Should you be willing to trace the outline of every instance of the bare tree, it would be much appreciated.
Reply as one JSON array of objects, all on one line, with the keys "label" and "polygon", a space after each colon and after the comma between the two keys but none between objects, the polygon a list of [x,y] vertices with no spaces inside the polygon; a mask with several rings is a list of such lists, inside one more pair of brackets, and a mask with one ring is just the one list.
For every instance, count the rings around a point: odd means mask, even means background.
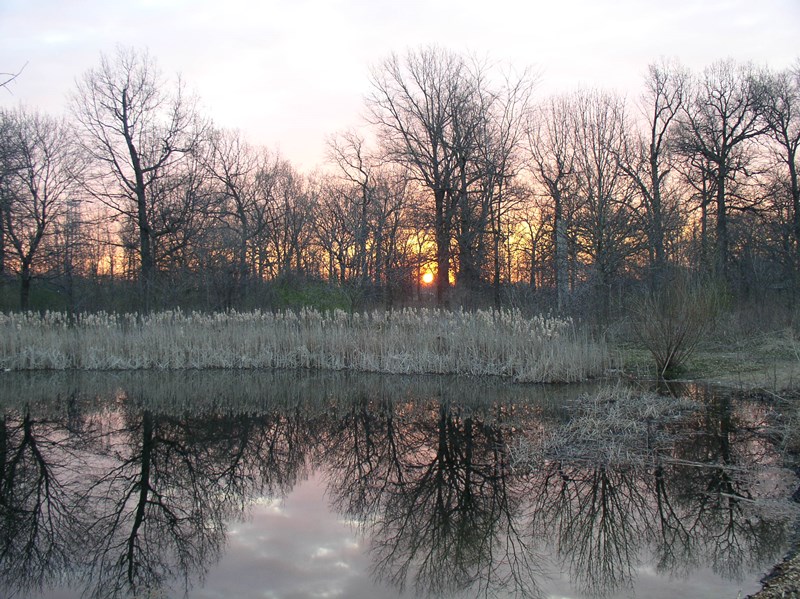
[{"label": "bare tree", "polygon": [[347,131],[329,141],[329,156],[337,165],[344,179],[353,185],[355,193],[353,199],[357,198],[356,213],[356,220],[352,224],[355,237],[355,256],[354,261],[357,271],[357,275],[363,286],[368,276],[367,267],[368,258],[367,245],[369,233],[369,216],[375,197],[375,188],[374,173],[376,166],[374,159],[367,154],[364,138],[353,131]]},{"label": "bare tree", "polygon": [[143,294],[143,309],[148,311],[156,263],[154,245],[157,229],[154,212],[160,199],[156,189],[166,175],[178,169],[185,156],[195,150],[202,128],[199,123],[193,101],[187,98],[180,79],[171,93],[167,92],[154,60],[147,53],[120,47],[113,57],[102,56],[99,68],[88,70],[77,83],[77,93],[73,99],[73,112],[83,134],[81,141],[86,152],[95,162],[94,176],[87,179],[87,190],[112,211],[135,223],[138,239],[137,245],[140,281]]},{"label": "bare tree", "polygon": [[666,249],[666,238],[670,230],[677,227],[677,205],[674,194],[669,194],[668,179],[673,170],[672,140],[679,115],[686,103],[688,73],[675,63],[663,62],[650,64],[645,84],[646,90],[641,99],[640,105],[644,121],[644,130],[631,135],[626,139],[619,165],[635,185],[641,208],[639,215],[648,245],[652,281],[658,283],[663,276],[667,260]]},{"label": "bare tree", "polygon": [[15,72],[0,72],[0,88],[8,89],[10,84],[14,82],[19,76],[23,71],[27,65],[27,63]]},{"label": "bare tree", "polygon": [[522,135],[521,115],[526,110],[533,83],[527,73],[518,78],[508,77],[500,89],[489,80],[490,65],[480,60],[467,61],[459,55],[433,47],[408,53],[403,60],[393,55],[372,72],[373,92],[368,101],[372,124],[376,125],[388,159],[402,165],[417,183],[432,194],[432,225],[436,243],[436,282],[438,303],[447,303],[451,268],[457,267],[457,285],[470,294],[485,282],[487,273],[492,271],[497,297],[500,283],[500,244],[502,240],[502,220],[516,196],[506,192],[517,169],[515,153]]},{"label": "bare tree", "polygon": [[485,234],[488,228],[490,199],[493,185],[485,185],[482,190],[480,184],[486,173],[486,165],[482,159],[485,152],[482,147],[487,138],[487,122],[494,99],[485,82],[485,65],[475,62],[469,64],[462,77],[450,135],[447,141],[455,162],[455,187],[454,191],[452,234],[457,250],[457,266],[456,281],[458,288],[468,296],[462,294],[460,302],[469,301],[470,295],[479,290],[483,272],[486,267],[487,250]]},{"label": "bare tree", "polygon": [[734,207],[747,208],[734,202],[729,189],[739,175],[746,173],[752,157],[747,143],[767,130],[760,116],[760,91],[755,82],[753,66],[747,65],[737,65],[729,60],[715,63],[705,70],[702,77],[695,84],[691,101],[686,103],[679,120],[679,149],[684,154],[701,156],[703,163],[711,169],[715,194],[716,221],[715,226],[715,251],[714,268],[717,275],[727,277],[730,257],[729,210]]},{"label": "bare tree", "polygon": [[798,176],[798,153],[800,149],[800,61],[792,69],[771,73],[765,73],[761,80],[761,88],[759,95],[761,102],[760,108],[768,127],[773,142],[772,153],[784,181],[784,193],[787,197],[790,208],[789,220],[792,238],[795,270],[800,264],[800,180]]},{"label": "bare tree", "polygon": [[21,111],[0,113],[1,127],[8,130],[9,136],[5,138],[4,143],[10,143],[14,149],[9,151],[13,157],[12,164],[6,164],[2,178],[2,226],[20,278],[20,307],[24,310],[28,308],[31,284],[36,260],[40,257],[44,239],[51,231],[54,222],[61,217],[74,190],[75,174],[78,165],[75,153],[70,143],[70,136],[64,123],[38,114],[32,114]]},{"label": "bare tree", "polygon": [[584,92],[577,95],[574,115],[575,161],[578,171],[578,189],[581,205],[577,225],[582,249],[592,260],[596,312],[601,322],[608,322],[610,304],[610,291],[627,257],[637,250],[636,236],[633,230],[632,189],[625,178],[618,159],[624,143],[626,126],[624,102],[619,96],[598,92]]},{"label": "bare tree", "polygon": [[274,212],[271,218],[274,225],[268,232],[265,241],[274,276],[307,274],[306,262],[312,238],[311,226],[314,220],[318,198],[317,190],[312,186],[310,181],[300,173],[287,161],[281,161],[276,167],[274,185],[271,190],[275,197],[271,202]]},{"label": "bare tree", "polygon": [[[337,239],[342,240],[341,232],[352,236],[352,250],[350,255],[351,270],[363,291],[369,285],[373,285],[384,300],[390,298],[391,271],[394,266],[397,248],[396,242],[406,201],[408,178],[406,172],[383,162],[367,148],[365,138],[352,130],[341,134],[329,141],[330,157],[337,166],[340,174],[338,184],[332,183],[326,187],[333,193],[328,195],[328,205],[319,213],[330,241]],[[343,256],[344,245],[337,242],[337,248],[332,250]],[[344,226],[338,237],[329,235]]]},{"label": "bare tree", "polygon": [[483,93],[482,110],[485,116],[479,142],[479,153],[483,174],[479,182],[479,192],[484,196],[488,209],[488,216],[492,247],[492,283],[495,307],[500,307],[501,300],[502,244],[508,240],[505,225],[510,213],[522,202],[523,194],[519,194],[514,183],[524,166],[521,151],[526,134],[526,122],[530,109],[531,96],[535,81],[526,71],[521,77],[513,78],[507,75],[499,93]]},{"label": "bare tree", "polygon": [[[195,154],[186,156],[179,167],[163,175],[161,179],[151,187],[151,245],[154,264],[159,268],[176,271],[180,269],[187,271],[194,269],[195,257],[200,246],[209,243],[206,234],[211,226],[215,209],[214,203],[216,196],[212,193],[208,173]],[[169,282],[168,288],[175,288],[175,279]]]},{"label": "bare tree", "polygon": [[3,112],[0,121],[0,276],[5,275],[7,266],[5,222],[2,216],[7,210],[12,198],[12,186],[11,181],[15,178],[20,167],[21,149],[19,145],[19,135],[17,135],[17,124],[11,113]]},{"label": "bare tree", "polygon": [[[553,242],[554,238],[550,224],[554,219],[549,212],[552,208],[533,198],[529,201],[524,203],[515,215],[515,223],[518,233],[516,246],[509,251],[510,255],[514,255],[525,265],[529,288],[534,291],[538,288],[542,278],[543,265],[545,257],[552,254],[552,247],[548,245],[548,241]],[[563,309],[564,305],[560,305],[558,309]]]},{"label": "bare tree", "polygon": [[432,215],[427,208],[426,203],[419,188],[409,181],[407,187],[407,198],[402,214],[402,222],[397,233],[398,271],[405,274],[405,279],[411,281],[414,295],[417,301],[422,300],[422,277],[429,271],[430,265],[436,263],[435,239]]},{"label": "bare tree", "polygon": [[552,233],[553,265],[558,309],[563,311],[569,292],[568,261],[568,244],[567,235],[569,215],[574,209],[576,190],[576,171],[573,126],[572,116],[575,99],[568,96],[561,96],[550,98],[537,109],[532,118],[528,132],[528,146],[530,154],[530,168],[535,180],[542,186],[552,205]]},{"label": "bare tree", "polygon": [[273,209],[273,190],[280,158],[272,155],[264,149],[255,148],[246,143],[239,132],[218,130],[209,135],[209,147],[204,160],[219,198],[217,208],[218,224],[222,230],[223,237],[232,236],[231,247],[220,248],[223,253],[232,252],[233,263],[231,284],[227,286],[226,305],[230,306],[234,296],[243,294],[251,278],[258,273],[254,258],[258,253],[258,244],[270,227]]},{"label": "bare tree", "polygon": [[403,256],[402,245],[404,237],[403,229],[407,227],[413,196],[407,173],[402,169],[383,168],[378,174],[372,213],[374,250],[374,280],[379,285],[383,285],[383,299],[388,308],[392,304],[394,290],[397,286],[407,280],[403,274],[409,270]]},{"label": "bare tree", "polygon": [[[12,119],[3,118],[0,122],[0,215],[2,215],[9,200],[8,194],[3,187],[9,176],[13,175],[17,167],[17,157],[18,149],[12,142],[17,138],[13,134],[13,126]],[[5,227],[0,216],[0,276],[4,276],[6,268],[6,242]],[[15,80],[21,71],[14,73],[0,73],[0,88],[8,89],[8,85]]]},{"label": "bare tree", "polygon": [[457,199],[457,158],[453,150],[454,122],[459,116],[459,110],[464,97],[463,89],[466,66],[460,56],[435,48],[409,52],[404,60],[393,54],[372,72],[372,94],[368,100],[371,122],[378,127],[382,142],[389,158],[405,166],[416,180],[433,194],[437,268],[436,279],[438,301],[443,304],[448,297],[453,219]]},{"label": "bare tree", "polygon": [[327,258],[327,277],[330,282],[345,284],[350,272],[358,270],[354,262],[365,267],[366,257],[359,253],[362,249],[357,242],[357,231],[359,227],[358,208],[354,209],[352,198],[361,198],[360,189],[329,177],[322,181],[319,202],[319,210],[315,219],[316,237]]}]

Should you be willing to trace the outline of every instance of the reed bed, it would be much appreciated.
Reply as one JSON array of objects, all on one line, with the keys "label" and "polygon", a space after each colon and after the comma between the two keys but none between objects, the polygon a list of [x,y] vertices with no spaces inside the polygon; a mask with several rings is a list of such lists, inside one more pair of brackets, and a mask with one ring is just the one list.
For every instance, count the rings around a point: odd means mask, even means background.
[{"label": "reed bed", "polygon": [[606,369],[608,352],[605,344],[577,331],[571,320],[549,317],[526,318],[516,311],[483,311],[473,312],[420,309],[350,314],[340,311],[325,313],[307,309],[296,312],[231,312],[210,314],[169,311],[144,316],[104,313],[79,315],[70,323],[65,313],[16,313],[0,315],[0,367],[7,370],[102,370],[302,368],[407,374],[445,374],[510,377],[520,382],[574,382],[596,377]]}]

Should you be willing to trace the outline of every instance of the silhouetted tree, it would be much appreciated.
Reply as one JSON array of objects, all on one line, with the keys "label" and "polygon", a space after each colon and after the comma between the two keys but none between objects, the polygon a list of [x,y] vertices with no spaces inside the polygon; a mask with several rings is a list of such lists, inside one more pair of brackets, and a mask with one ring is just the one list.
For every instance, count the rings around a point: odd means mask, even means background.
[{"label": "silhouetted tree", "polygon": [[644,117],[643,130],[629,135],[623,148],[620,165],[623,170],[634,183],[640,208],[638,217],[642,222],[640,227],[646,236],[652,283],[659,284],[664,275],[667,262],[668,236],[674,235],[680,224],[676,194],[668,185],[673,168],[673,147],[674,130],[681,112],[688,100],[686,87],[688,75],[679,65],[663,62],[650,64],[645,82],[646,90],[642,98],[640,107]]},{"label": "silhouetted tree", "polygon": [[760,110],[768,126],[773,143],[770,149],[777,167],[776,186],[771,195],[785,198],[788,207],[787,224],[790,230],[793,273],[796,278],[800,264],[800,180],[798,176],[798,160],[800,148],[800,64],[796,64],[793,68],[778,72],[768,72],[763,74],[759,81]]},{"label": "silhouetted tree", "polygon": [[749,142],[766,131],[759,110],[761,98],[752,66],[736,64],[731,61],[720,61],[707,68],[691,89],[691,99],[685,104],[679,119],[679,149],[686,156],[697,156],[704,168],[708,169],[713,183],[715,216],[715,231],[714,271],[719,276],[729,276],[730,251],[729,210],[736,207],[747,208],[746,204],[735,201],[731,191],[738,177],[745,175],[752,161],[752,153]]},{"label": "silhouetted tree", "polygon": [[155,239],[160,235],[182,225],[183,211],[169,208],[161,212],[162,204],[169,201],[171,188],[168,179],[175,183],[187,155],[195,151],[202,128],[192,100],[186,97],[182,83],[178,82],[173,91],[169,92],[159,73],[154,59],[148,53],[120,47],[113,57],[102,55],[99,68],[89,70],[79,79],[77,92],[73,100],[73,113],[82,133],[80,140],[87,155],[93,162],[92,176],[85,177],[86,190],[96,199],[115,213],[135,224],[137,254],[144,311],[149,309],[156,267]]},{"label": "silhouetted tree", "polygon": [[552,205],[551,245],[557,308],[563,311],[570,291],[568,265],[568,228],[577,204],[577,184],[573,127],[574,97],[561,96],[550,98],[537,108],[529,125],[528,138],[528,147],[530,154],[530,167],[534,178],[544,190],[544,194]]},{"label": "silhouetted tree", "polygon": [[20,306],[22,310],[28,309],[31,283],[36,262],[40,257],[46,236],[52,233],[54,223],[64,216],[71,194],[75,193],[75,179],[79,164],[66,123],[37,114],[31,114],[21,110],[14,112],[0,112],[1,127],[8,133],[0,142],[5,146],[0,152],[4,158],[0,183],[0,206],[4,239],[12,253],[20,281]]},{"label": "silhouetted tree", "polygon": [[388,157],[407,167],[414,178],[433,194],[433,226],[436,240],[437,286],[437,301],[444,304],[448,297],[453,221],[458,199],[456,140],[454,131],[456,120],[464,118],[462,107],[468,99],[465,86],[468,77],[466,64],[458,55],[435,48],[428,48],[418,51],[410,51],[404,60],[393,54],[373,71],[371,79],[373,91],[368,101],[372,122],[378,128],[381,141]]},{"label": "silhouetted tree", "polygon": [[640,236],[634,227],[633,190],[620,165],[619,156],[624,145],[626,126],[625,107],[620,97],[600,92],[585,92],[577,95],[573,109],[575,160],[580,207],[576,218],[577,238],[582,250],[591,260],[591,274],[596,316],[604,323],[608,322],[609,316],[611,289],[627,258],[640,249]]}]

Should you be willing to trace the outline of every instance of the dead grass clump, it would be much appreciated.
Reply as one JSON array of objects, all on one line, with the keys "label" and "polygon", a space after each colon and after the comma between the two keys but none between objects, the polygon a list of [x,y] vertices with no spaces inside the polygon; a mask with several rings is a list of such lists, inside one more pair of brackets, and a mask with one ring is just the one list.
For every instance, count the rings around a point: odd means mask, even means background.
[{"label": "dead grass clump", "polygon": [[685,398],[665,397],[652,392],[644,392],[619,384],[605,386],[595,391],[579,396],[571,407],[574,415],[564,424],[554,429],[552,433],[542,438],[540,446],[525,446],[517,448],[515,458],[517,463],[545,460],[556,460],[574,462],[588,462],[609,465],[639,465],[650,462],[657,452],[670,447],[676,441],[676,432],[670,430],[670,425],[677,424],[699,408],[698,402]]}]

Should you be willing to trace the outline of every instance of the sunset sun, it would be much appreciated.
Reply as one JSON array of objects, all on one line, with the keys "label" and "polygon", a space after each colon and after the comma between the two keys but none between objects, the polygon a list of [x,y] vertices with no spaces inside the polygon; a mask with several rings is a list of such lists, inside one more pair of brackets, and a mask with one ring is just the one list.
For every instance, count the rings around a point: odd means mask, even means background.
[{"label": "sunset sun", "polygon": [[339,594],[397,599],[408,591],[420,596],[675,597],[800,597],[797,495],[800,435],[800,0],[371,1],[365,0],[0,0],[0,598],[230,596]]}]

